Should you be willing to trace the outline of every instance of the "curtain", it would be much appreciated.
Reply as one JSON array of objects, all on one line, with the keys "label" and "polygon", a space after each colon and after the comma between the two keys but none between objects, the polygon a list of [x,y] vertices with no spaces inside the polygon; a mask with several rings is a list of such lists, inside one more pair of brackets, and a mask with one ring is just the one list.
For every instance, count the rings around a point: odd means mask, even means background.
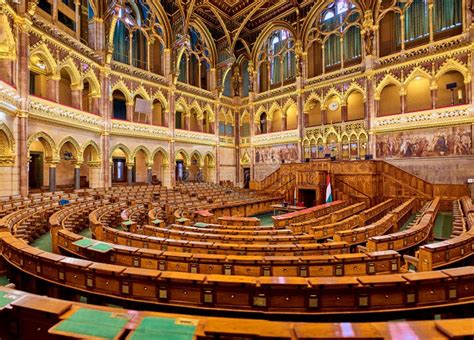
[{"label": "curtain", "polygon": [[349,60],[357,58],[361,56],[361,37],[360,28],[356,26],[352,26],[344,35],[344,60]]},{"label": "curtain", "polygon": [[233,72],[229,71],[226,76],[226,77],[224,81],[224,88],[223,95],[229,97],[231,97],[231,83],[232,73]]},{"label": "curtain", "polygon": [[130,42],[128,29],[125,26],[122,21],[117,21],[116,28],[114,34],[114,50],[113,59],[120,62],[128,64],[129,62],[129,47]]},{"label": "curtain", "polygon": [[289,51],[285,53],[284,58],[283,68],[284,72],[283,78],[286,80],[286,79],[290,79],[295,77],[295,70],[296,66],[295,55],[294,51]]},{"label": "curtain", "polygon": [[225,122],[220,121],[219,124],[219,135],[224,136],[225,136],[226,130],[226,126]]},{"label": "curtain", "polygon": [[250,124],[248,123],[243,123],[241,127],[241,136],[244,137],[249,137],[250,135]]},{"label": "curtain", "polygon": [[326,67],[335,65],[340,63],[341,59],[340,42],[339,36],[335,34],[333,34],[326,40],[325,45],[325,65]]},{"label": "curtain", "polygon": [[271,61],[271,85],[280,83],[280,71],[281,67],[280,58],[279,56],[275,56]]},{"label": "curtain", "polygon": [[186,54],[183,54],[181,58],[180,65],[179,64],[180,70],[180,71],[178,79],[181,82],[185,83],[187,82],[186,65]]},{"label": "curtain", "polygon": [[141,31],[137,30],[133,34],[132,56],[133,66],[144,69],[146,69],[147,61],[147,45],[146,38]]},{"label": "curtain", "polygon": [[437,32],[443,31],[454,27],[462,25],[462,0],[434,0],[434,31]]},{"label": "curtain", "polygon": [[242,68],[241,72],[242,76],[242,97],[247,97],[249,94],[249,80],[248,65],[248,61],[244,61],[242,64]]},{"label": "curtain", "polygon": [[405,40],[407,42],[422,38],[429,35],[429,17],[427,1],[425,0],[414,0],[410,7],[407,10],[405,16]]}]

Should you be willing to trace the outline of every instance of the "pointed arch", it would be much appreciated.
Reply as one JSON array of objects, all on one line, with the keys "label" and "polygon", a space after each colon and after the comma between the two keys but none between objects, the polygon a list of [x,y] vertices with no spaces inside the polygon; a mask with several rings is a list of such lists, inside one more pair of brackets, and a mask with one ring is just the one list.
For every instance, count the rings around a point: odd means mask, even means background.
[{"label": "pointed arch", "polygon": [[190,158],[186,151],[183,149],[179,149],[175,154],[175,162],[177,159],[178,155],[181,155],[183,159],[185,166],[189,167],[190,165]]},{"label": "pointed arch", "polygon": [[333,87],[331,87],[324,97],[323,101],[322,102],[323,107],[326,107],[328,101],[332,96],[336,97],[339,101],[341,104],[343,96],[342,95],[338,90]]},{"label": "pointed arch", "polygon": [[291,106],[296,105],[296,102],[291,98],[289,98],[283,106],[282,112],[284,113],[282,114],[286,116],[287,112],[287,111]]},{"label": "pointed arch", "polygon": [[72,145],[75,153],[75,157],[80,163],[83,159],[83,152],[80,145],[79,144],[72,136],[67,136],[69,137],[65,137],[58,145],[57,150],[58,153],[56,158],[61,159],[61,157],[60,153],[63,146],[68,143]]},{"label": "pointed arch", "polygon": [[157,100],[161,103],[165,110],[165,111],[169,111],[169,105],[168,101],[161,91],[159,90],[158,90],[151,96],[151,100],[153,103],[156,99]]},{"label": "pointed arch", "polygon": [[155,149],[151,155],[151,157],[152,163],[157,154],[161,154],[162,156],[163,162],[163,166],[168,166],[169,164],[169,156],[167,152],[164,148],[160,147],[159,147]]},{"label": "pointed arch", "polygon": [[242,165],[250,165],[251,161],[251,158],[248,152],[249,151],[245,151],[242,155],[240,159],[241,166]]},{"label": "pointed arch", "polygon": [[135,161],[134,160],[136,156],[139,151],[143,151],[146,157],[146,163],[153,163],[153,159],[151,157],[151,153],[148,148],[142,145],[138,145],[134,150],[131,155],[131,161]]},{"label": "pointed arch", "polygon": [[190,110],[187,104],[185,99],[182,97],[180,97],[176,102],[176,106],[180,105],[184,111],[185,116],[188,116],[190,114]]},{"label": "pointed arch", "polygon": [[200,167],[203,167],[204,163],[204,160],[200,152],[196,150],[195,150],[191,153],[190,158],[192,161],[193,157],[197,159],[199,168]]},{"label": "pointed arch", "polygon": [[93,159],[90,160],[94,162],[98,162],[102,159],[102,155],[99,147],[95,141],[91,140],[90,140],[86,142],[81,146],[83,156],[84,154],[84,153],[87,149],[90,146],[94,152],[92,153]]},{"label": "pointed arch", "polygon": [[384,88],[389,85],[394,85],[400,88],[401,90],[402,86],[402,83],[390,73],[388,73],[377,86],[375,92],[375,98],[376,100],[380,100],[380,96]]},{"label": "pointed arch", "polygon": [[255,124],[259,124],[260,120],[260,115],[265,112],[267,111],[265,107],[262,104],[256,112],[254,118],[254,122]]},{"label": "pointed arch", "polygon": [[82,79],[80,73],[77,68],[72,58],[69,57],[67,58],[61,62],[58,68],[58,72],[60,75],[61,70],[64,68],[69,75],[71,79],[71,86],[78,89],[82,89],[83,87]]},{"label": "pointed arch", "polygon": [[208,112],[208,118],[211,123],[215,122],[215,118],[216,120],[215,114],[212,108],[209,104],[206,104],[206,105],[203,110],[203,112]]},{"label": "pointed arch", "polygon": [[362,87],[357,83],[356,82],[352,82],[347,90],[348,91],[345,91],[343,98],[343,103],[347,103],[348,97],[354,92],[358,92],[362,94],[364,102],[366,102],[366,93]]},{"label": "pointed arch", "polygon": [[90,85],[90,96],[94,98],[102,97],[101,96],[101,87],[99,82],[95,74],[92,69],[89,69],[83,76],[83,81],[81,82],[87,81]]},{"label": "pointed arch", "polygon": [[114,84],[111,89],[110,95],[110,99],[112,102],[113,98],[112,95],[115,90],[120,90],[118,91],[122,92],[126,99],[127,103],[133,102],[133,98],[131,92],[122,80],[120,80]]},{"label": "pointed arch", "polygon": [[47,73],[50,74],[57,75],[58,71],[58,67],[55,59],[47,47],[43,42],[42,44],[38,45],[32,49],[30,51],[30,60],[32,60],[35,56],[39,56],[39,57],[45,64]]},{"label": "pointed arch", "polygon": [[306,113],[313,109],[314,107],[314,102],[317,102],[321,104],[322,100],[320,96],[317,94],[313,92],[309,96],[306,100],[304,107],[304,112]]},{"label": "pointed arch", "polygon": [[29,153],[29,151],[32,143],[36,141],[40,141],[44,148],[45,149],[46,157],[54,160],[57,154],[57,147],[55,142],[54,141],[47,133],[43,132],[37,132],[29,137],[27,141],[27,149]]},{"label": "pointed arch", "polygon": [[422,67],[415,67],[406,78],[404,82],[404,84],[405,86],[411,82],[413,80],[418,77],[426,78],[427,79],[431,82],[433,79],[432,75]]},{"label": "pointed arch", "polygon": [[216,162],[214,154],[210,152],[208,152],[204,155],[203,162],[204,164],[206,159],[207,161],[207,166],[210,168],[215,168],[216,166]]},{"label": "pointed arch", "polygon": [[15,140],[13,135],[11,131],[7,125],[3,122],[0,122],[0,132],[3,132],[6,138],[0,146],[0,156],[5,155],[11,155],[15,154]]},{"label": "pointed arch", "polygon": [[135,99],[136,96],[139,95],[144,99],[148,101],[152,100],[151,99],[148,93],[142,85],[141,85],[135,89],[132,94],[133,99]]},{"label": "pointed arch", "polygon": [[280,105],[276,102],[273,102],[272,106],[271,106],[269,111],[268,112],[267,118],[269,121],[273,121],[273,116],[274,112],[281,109]]},{"label": "pointed arch", "polygon": [[257,39],[255,43],[252,51],[251,60],[256,66],[258,61],[258,55],[263,45],[267,39],[270,35],[272,33],[277,30],[287,30],[293,37],[296,40],[298,36],[293,26],[287,22],[283,21],[274,21],[269,24],[262,30]]},{"label": "pointed arch", "polygon": [[452,71],[456,71],[462,74],[464,78],[464,82],[466,83],[470,82],[471,77],[467,67],[465,65],[454,59],[448,59],[450,60],[446,60],[436,73],[435,78],[437,80],[446,73]]},{"label": "pointed arch", "polygon": [[190,112],[191,111],[194,109],[197,115],[197,120],[202,119],[202,112],[201,108],[199,104],[195,99],[191,104],[189,108]]},{"label": "pointed arch", "polygon": [[110,150],[109,158],[112,163],[112,157],[113,153],[117,150],[120,150],[125,154],[127,163],[131,163],[133,160],[131,157],[131,153],[129,148],[123,144],[121,143],[120,143],[116,145]]}]

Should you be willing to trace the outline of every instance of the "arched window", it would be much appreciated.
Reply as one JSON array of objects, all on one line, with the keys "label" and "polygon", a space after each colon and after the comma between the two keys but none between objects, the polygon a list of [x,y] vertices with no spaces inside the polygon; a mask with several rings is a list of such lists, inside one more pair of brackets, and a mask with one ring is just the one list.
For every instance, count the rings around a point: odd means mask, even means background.
[{"label": "arched window", "polygon": [[126,120],[127,118],[126,98],[124,94],[120,91],[119,90],[115,90],[112,95],[113,101],[113,118],[116,119]]},{"label": "arched window", "polygon": [[296,72],[296,66],[294,46],[294,38],[289,31],[283,29],[272,31],[258,57],[259,83],[260,92],[268,90],[268,85],[273,88],[283,85],[285,81],[294,79]]},{"label": "arched window", "polygon": [[345,66],[345,63],[354,64],[360,62],[362,54],[360,29],[361,23],[361,10],[352,3],[348,1],[335,1],[330,3],[321,11],[308,32],[308,76],[313,77],[324,72],[329,72]]},{"label": "arched window", "polygon": [[[163,28],[160,24],[157,16],[151,12],[147,4],[141,0],[131,0],[126,2],[124,6],[117,10],[117,22],[114,34],[114,52],[113,56],[114,60],[157,73],[162,74],[163,70],[162,64],[162,60],[164,45]],[[150,55],[150,60],[147,59]]]},{"label": "arched window", "polygon": [[263,134],[267,133],[267,115],[265,112],[260,115],[259,123],[260,133]]},{"label": "arched window", "polygon": [[210,57],[210,51],[206,41],[202,37],[200,32],[196,28],[192,27],[189,29],[190,45],[182,54],[178,67],[179,67],[179,72],[178,81],[208,90],[210,82],[209,80],[211,63]]}]

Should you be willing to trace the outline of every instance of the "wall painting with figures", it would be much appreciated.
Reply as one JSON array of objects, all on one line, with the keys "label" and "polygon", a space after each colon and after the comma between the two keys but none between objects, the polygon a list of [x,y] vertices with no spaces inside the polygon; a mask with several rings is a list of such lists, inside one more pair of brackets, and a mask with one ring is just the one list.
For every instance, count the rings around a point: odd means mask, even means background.
[{"label": "wall painting with figures", "polygon": [[298,144],[283,144],[281,145],[276,145],[265,147],[259,147],[255,149],[255,163],[260,164],[278,164],[283,162],[281,161],[290,162],[294,162],[298,160]]},{"label": "wall painting with figures", "polygon": [[464,125],[460,126],[448,127],[399,132],[376,135],[376,153],[378,158],[400,158],[423,157],[433,157],[459,155],[472,155],[472,134],[470,125]]}]

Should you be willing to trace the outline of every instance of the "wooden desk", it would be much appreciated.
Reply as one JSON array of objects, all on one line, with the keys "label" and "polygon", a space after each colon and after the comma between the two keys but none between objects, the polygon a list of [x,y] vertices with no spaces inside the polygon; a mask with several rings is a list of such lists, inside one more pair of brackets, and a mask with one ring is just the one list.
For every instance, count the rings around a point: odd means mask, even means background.
[{"label": "wooden desk", "polygon": [[282,204],[275,204],[270,207],[273,208],[273,214],[274,216],[277,215],[277,212],[286,212],[284,213],[299,211],[307,208],[305,207],[290,205],[286,205],[286,206]]}]

